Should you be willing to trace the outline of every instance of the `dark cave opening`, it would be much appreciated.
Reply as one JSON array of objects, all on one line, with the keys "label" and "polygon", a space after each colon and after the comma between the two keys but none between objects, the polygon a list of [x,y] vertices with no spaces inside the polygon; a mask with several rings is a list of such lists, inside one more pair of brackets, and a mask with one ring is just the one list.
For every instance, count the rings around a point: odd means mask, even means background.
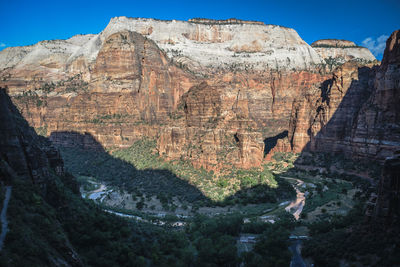
[{"label": "dark cave opening", "polygon": [[281,139],[282,139],[288,136],[288,130],[286,130],[272,137],[265,138],[264,141],[264,156],[268,154],[276,145],[278,140]]},{"label": "dark cave opening", "polygon": [[238,142],[239,144],[239,140],[240,141],[237,133],[234,134],[234,138],[237,144]]}]

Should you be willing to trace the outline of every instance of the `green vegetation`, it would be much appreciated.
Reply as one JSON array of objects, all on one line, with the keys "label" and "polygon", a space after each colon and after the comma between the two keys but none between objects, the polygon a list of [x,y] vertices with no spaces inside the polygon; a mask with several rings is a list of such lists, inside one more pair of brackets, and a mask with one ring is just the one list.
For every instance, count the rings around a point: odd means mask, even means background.
[{"label": "green vegetation", "polygon": [[[113,123],[120,124],[126,122],[131,119],[134,119],[133,115],[125,114],[113,113],[115,114],[97,115],[92,119],[87,121],[87,122],[96,124]],[[146,122],[142,121],[144,122],[142,123],[148,123]]]},{"label": "green vegetation", "polygon": [[289,245],[289,235],[291,230],[293,230],[296,224],[293,217],[287,213],[281,213],[279,217],[280,219],[275,224],[261,223],[250,223],[244,226],[243,230],[247,230],[248,233],[252,233],[259,234],[253,251],[245,252],[241,255],[245,266],[290,266],[291,254],[288,249]]},{"label": "green vegetation", "polygon": [[77,75],[71,77],[65,80],[60,80],[62,81],[57,82],[56,87],[64,89],[65,92],[70,92],[87,91],[88,89],[89,84],[86,82],[82,80],[81,74],[77,74]]},{"label": "green vegetation", "polygon": [[281,173],[286,172],[292,170],[295,166],[294,167],[294,162],[296,161],[299,156],[299,154],[298,153],[286,152],[276,152],[272,157],[273,160],[268,162],[264,165],[264,169],[267,169],[275,173]]},{"label": "green vegetation", "polygon": [[328,66],[329,66],[330,70],[332,70],[336,67],[342,65],[344,63],[343,59],[339,58],[335,58],[329,57],[330,58],[325,58],[325,61]]},{"label": "green vegetation", "polygon": [[231,174],[223,177],[229,180],[229,177],[235,177],[240,183],[240,190],[233,195],[229,196],[226,200],[227,203],[234,202],[244,204],[253,203],[251,204],[260,203],[275,203],[279,200],[293,198],[295,194],[293,187],[285,180],[276,178],[269,170],[265,169],[261,171],[253,169],[254,170],[232,170]]},{"label": "green vegetation", "polygon": [[33,102],[35,106],[39,108],[40,107],[44,105],[46,105],[46,97],[40,97],[35,91],[27,90],[29,91],[25,91],[20,95],[14,97],[24,103],[31,102]]},{"label": "green vegetation", "polygon": [[321,44],[313,44],[312,47],[317,48],[363,48],[365,47],[354,45],[339,45],[335,44],[337,45]]},{"label": "green vegetation", "polygon": [[12,197],[10,203],[8,214],[10,222],[10,231],[7,236],[4,249],[0,257],[0,266],[54,266],[54,261],[59,258],[70,259],[71,245],[78,253],[83,263],[88,266],[146,266],[150,263],[154,266],[170,266],[174,264],[185,267],[194,256],[185,250],[189,245],[188,241],[183,232],[169,231],[147,224],[141,224],[125,220],[102,211],[98,206],[91,202],[86,202],[72,192],[58,177],[54,175],[54,181],[47,184],[48,193],[44,199],[39,188],[33,185],[28,181],[14,181]]},{"label": "green vegetation", "polygon": [[46,93],[50,93],[52,90],[53,92],[56,86],[57,85],[52,82],[49,83],[46,83],[40,88],[37,90],[42,90]]},{"label": "green vegetation", "polygon": [[[287,241],[288,237],[287,224],[291,219],[284,215],[277,225],[266,224],[255,226],[243,224],[243,216],[239,214],[234,214],[212,218],[199,215],[188,221],[188,226],[181,230],[176,230],[167,225],[162,227],[120,218],[102,211],[100,207],[90,201],[85,201],[75,194],[76,190],[65,184],[71,184],[73,178],[68,175],[60,178],[54,175],[54,180],[47,183],[48,192],[44,197],[40,188],[33,185],[28,181],[13,181],[13,193],[9,207],[10,229],[0,259],[0,266],[53,266],[55,261],[60,259],[71,261],[70,251],[72,247],[77,252],[82,263],[87,266],[237,266],[243,261],[252,263],[265,262],[268,255],[268,266],[278,266],[289,263],[290,255],[287,251]],[[236,241],[239,234],[245,230],[260,233],[260,238],[255,247],[255,251],[242,257],[237,254]]]},{"label": "green vegetation", "polygon": [[[333,155],[330,153],[312,153],[308,152],[302,154],[297,163],[303,165],[326,168],[327,175],[336,177],[347,180],[351,180],[356,179],[358,180],[355,174],[358,173],[364,173],[373,179],[379,179],[381,172],[381,165],[379,162],[367,160],[360,159],[354,160],[346,157],[342,154]],[[331,170],[331,166],[335,168],[335,170]]]},{"label": "green vegetation", "polygon": [[[349,215],[342,217],[325,213],[323,218],[312,223],[295,222],[291,215],[279,209],[274,212],[275,224],[265,223],[257,219],[261,211],[256,212],[250,222],[244,223],[245,215],[236,213],[211,217],[199,215],[186,219],[186,227],[174,228],[171,224],[179,219],[175,215],[163,218],[167,223],[163,226],[123,219],[102,211],[103,207],[91,201],[83,201],[67,184],[71,184],[71,180],[55,178],[47,187],[49,194],[43,199],[39,188],[31,189],[32,185],[28,182],[16,183],[10,208],[10,232],[6,242],[6,250],[0,257],[0,265],[26,265],[30,262],[39,266],[53,265],[52,259],[69,251],[66,244],[71,243],[85,265],[96,266],[237,266],[243,263],[247,266],[288,266],[291,259],[289,237],[295,226],[306,225],[310,230],[313,240],[307,241],[302,253],[314,259],[317,266],[336,266],[342,254],[348,262],[373,260],[372,257],[362,256],[354,258],[350,255],[367,255],[372,252],[369,247],[355,243],[361,236],[362,231],[357,230],[362,220],[362,207],[356,207]],[[154,153],[155,142],[150,140],[139,140],[131,148],[114,151],[111,155],[105,152],[84,151],[77,148],[62,148],[67,169],[75,171],[79,183],[88,191],[96,189],[96,185],[90,182],[93,177],[129,191],[137,200],[137,210],[143,209],[150,194],[156,195],[162,204],[173,210],[172,196],[177,196],[195,206],[259,203],[276,203],[278,199],[292,198],[294,193],[291,185],[275,175],[266,168],[246,170],[233,169],[217,176],[212,172],[194,168],[190,163],[182,161],[166,162]],[[316,184],[313,195],[306,200],[305,214],[322,205],[332,202],[339,203],[337,195],[349,193],[353,186],[350,182],[308,177],[304,181]],[[237,253],[237,238],[242,234],[252,234],[258,237],[252,251]],[[363,238],[367,244],[381,253],[389,254],[387,258],[379,262],[380,266],[389,266],[397,263],[395,257],[377,246],[370,241]],[[292,162],[295,154],[277,154],[275,159],[282,163]],[[210,200],[213,192],[227,195],[223,200]],[[349,225],[358,231],[348,237]],[[294,177],[309,175],[305,172]],[[398,242],[395,236],[389,241]],[[349,246],[354,254],[347,252]],[[152,221],[150,216],[142,218]],[[271,207],[267,204],[262,209]],[[230,195],[225,192],[235,192]],[[142,216],[138,210],[136,214]]]},{"label": "green vegetation", "polygon": [[47,125],[45,125],[45,126],[34,128],[35,132],[39,135],[45,137],[47,136]]},{"label": "green vegetation", "polygon": [[340,261],[344,261],[354,265],[349,266],[399,266],[400,262],[400,236],[399,227],[394,227],[389,233],[386,229],[386,227],[378,222],[372,222],[366,223],[365,210],[363,205],[357,204],[347,216],[334,216],[327,220],[318,222],[308,225],[312,238],[306,242],[303,251],[304,257],[312,257],[316,266],[341,266]]},{"label": "green vegetation", "polygon": [[157,196],[160,200],[165,199],[171,199],[173,195],[180,200],[199,205],[226,205],[239,203],[244,204],[252,203],[275,202],[281,198],[294,198],[294,190],[285,180],[276,180],[275,176],[268,170],[242,170],[232,169],[218,176],[211,171],[194,168],[190,162],[180,160],[167,162],[154,153],[156,143],[152,140],[144,139],[136,142],[129,148],[114,151],[111,155],[104,152],[85,151],[77,148],[62,148],[61,150],[67,169],[76,176],[82,175],[94,177],[99,180],[138,195],[144,194]]},{"label": "green vegetation", "polygon": [[[325,180],[323,183],[317,183],[314,193],[311,192],[311,195],[307,197],[306,203],[302,211],[306,213],[313,211],[317,208],[326,204],[332,201],[339,201],[341,195],[346,194],[347,190],[351,190],[354,186],[348,182],[334,182]],[[325,192],[324,187],[326,190]]]}]

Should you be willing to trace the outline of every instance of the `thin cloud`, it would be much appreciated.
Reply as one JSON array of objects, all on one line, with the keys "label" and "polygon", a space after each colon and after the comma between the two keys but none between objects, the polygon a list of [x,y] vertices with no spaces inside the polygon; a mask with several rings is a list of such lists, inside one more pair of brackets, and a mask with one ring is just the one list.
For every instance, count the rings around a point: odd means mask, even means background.
[{"label": "thin cloud", "polygon": [[6,47],[6,44],[2,43],[0,43],[0,48]]},{"label": "thin cloud", "polygon": [[380,57],[383,53],[386,45],[386,41],[389,36],[385,35],[382,35],[375,39],[371,37],[369,37],[362,41],[362,45],[368,48],[376,57]]}]

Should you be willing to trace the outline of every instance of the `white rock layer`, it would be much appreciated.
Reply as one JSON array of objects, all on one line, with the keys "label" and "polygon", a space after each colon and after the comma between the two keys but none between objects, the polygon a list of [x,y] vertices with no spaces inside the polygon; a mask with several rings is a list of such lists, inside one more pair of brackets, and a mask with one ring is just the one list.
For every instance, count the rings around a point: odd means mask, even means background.
[{"label": "white rock layer", "polygon": [[331,57],[342,57],[345,50],[345,60],[355,57],[370,60],[375,59],[368,49],[350,48],[339,48],[333,49],[313,48],[301,39],[295,30],[280,26],[257,23],[200,23],[185,21],[163,21],[152,19],[117,17],[111,19],[107,27],[99,34],[78,35],[66,40],[43,41],[31,46],[7,48],[0,52],[0,71],[9,68],[24,69],[28,64],[47,68],[52,72],[80,73],[94,62],[105,39],[112,34],[121,31],[127,30],[139,32],[156,43],[173,60],[179,64],[195,72],[226,70],[264,70],[268,69],[283,70],[296,70],[313,69],[315,65],[324,63],[324,59]]}]

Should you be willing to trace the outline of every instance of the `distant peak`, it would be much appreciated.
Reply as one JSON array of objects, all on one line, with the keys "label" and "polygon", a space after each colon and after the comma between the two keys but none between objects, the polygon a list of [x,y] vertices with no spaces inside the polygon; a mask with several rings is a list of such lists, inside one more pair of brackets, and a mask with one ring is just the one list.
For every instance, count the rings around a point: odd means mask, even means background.
[{"label": "distant peak", "polygon": [[264,22],[256,21],[242,20],[234,18],[232,18],[224,20],[219,20],[203,18],[193,18],[188,20],[188,21],[193,23],[210,24],[219,24],[217,25],[224,24],[248,24],[265,25]]},{"label": "distant peak", "polygon": [[386,46],[383,57],[382,62],[382,66],[385,70],[389,64],[400,64],[400,30],[395,30],[387,40],[386,42]]},{"label": "distant peak", "polygon": [[260,21],[242,20],[234,18],[230,18],[225,20],[220,20],[204,18],[194,18],[187,20],[189,21],[177,20],[164,20],[152,18],[147,18],[135,17],[135,18],[123,16],[118,16],[120,17],[115,17],[111,18],[110,22],[122,21],[129,20],[150,21],[155,21],[168,22],[179,21],[193,23],[201,24],[216,25],[220,25],[241,24],[246,24],[261,25],[265,25],[265,23]]},{"label": "distant peak", "polygon": [[335,47],[340,48],[357,47],[357,46],[354,42],[346,40],[338,39],[323,39],[315,41],[310,45],[313,47]]}]

